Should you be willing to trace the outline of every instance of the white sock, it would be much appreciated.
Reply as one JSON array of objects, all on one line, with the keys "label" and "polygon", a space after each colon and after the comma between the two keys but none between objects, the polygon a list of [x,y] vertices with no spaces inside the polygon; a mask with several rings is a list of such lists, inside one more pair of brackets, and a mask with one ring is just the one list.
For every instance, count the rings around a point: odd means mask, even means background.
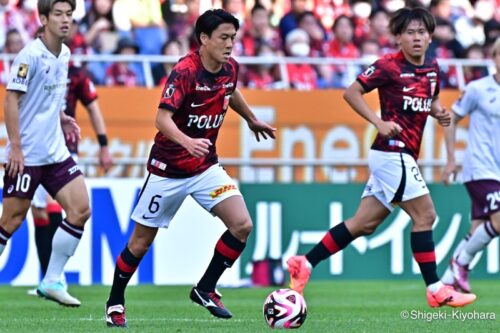
[{"label": "white sock", "polygon": [[[470,238],[470,233],[468,233],[459,243],[456,247],[452,255],[452,259],[456,259],[462,251],[464,247],[467,243]],[[448,266],[446,270],[441,279],[442,282],[447,285],[453,285],[454,283],[454,275],[450,267]]]},{"label": "white sock", "polygon": [[498,236],[498,234],[492,225],[491,221],[487,221],[478,226],[463,249],[459,255],[457,259],[457,263],[463,266],[468,266],[476,254],[487,246],[494,237]]},{"label": "white sock", "polygon": [[10,239],[11,235],[12,234],[7,233],[1,226],[0,229],[0,257],[3,252],[5,248],[7,245],[7,241]]},{"label": "white sock", "polygon": [[446,270],[441,279],[442,282],[447,285],[453,285],[454,283],[454,276],[452,271],[450,267],[448,266]]},{"label": "white sock", "polygon": [[435,294],[440,288],[444,286],[443,283],[444,282],[439,281],[437,282],[436,282],[427,286],[428,290],[432,293],[430,294]]},{"label": "white sock", "polygon": [[471,235],[469,232],[459,243],[455,249],[453,253],[453,254],[452,258],[455,259],[457,258],[467,243],[471,236]]},{"label": "white sock", "polygon": [[46,274],[43,280],[44,283],[51,284],[59,281],[63,272],[65,266],[68,260],[75,252],[83,232],[83,230],[70,224],[65,220],[64,220],[54,234],[52,245],[52,251]]}]

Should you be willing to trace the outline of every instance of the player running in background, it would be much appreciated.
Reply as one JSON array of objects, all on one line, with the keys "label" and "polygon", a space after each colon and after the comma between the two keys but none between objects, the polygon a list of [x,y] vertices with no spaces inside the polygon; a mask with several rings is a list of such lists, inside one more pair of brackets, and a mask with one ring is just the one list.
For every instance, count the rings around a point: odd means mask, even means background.
[{"label": "player running in background", "polygon": [[464,95],[453,105],[451,126],[446,131],[447,163],[443,173],[443,181],[447,184],[452,176],[456,174],[457,170],[455,155],[456,124],[463,118],[469,115],[469,132],[467,144],[467,149],[463,162],[463,180],[472,202],[471,211],[472,224],[469,233],[458,245],[453,254],[449,267],[441,279],[444,284],[455,285],[466,292],[470,292],[471,288],[469,282],[469,265],[476,254],[487,246],[491,240],[499,235],[500,231],[500,37],[494,44],[492,50],[493,59],[496,67],[496,74],[474,81],[467,85]]},{"label": "player running in background", "polygon": [[74,0],[38,0],[39,17],[44,27],[43,35],[27,45],[14,60],[7,86],[7,93],[5,101],[5,119],[8,135],[6,172],[4,176],[3,201],[3,209],[0,221],[0,254],[2,253],[8,240],[21,224],[25,217],[36,189],[40,184],[62,205],[67,216],[55,233],[52,245],[52,252],[46,274],[38,288],[38,294],[66,306],[79,306],[80,302],[69,294],[60,280],[65,264],[74,253],[83,233],[83,227],[90,215],[89,199],[83,176],[70,154],[65,144],[65,135],[74,139],[79,136],[79,128],[73,118],[67,116],[62,112],[67,82],[70,51],[62,42],[69,33],[75,4]]},{"label": "player running in background", "polygon": [[[94,85],[85,70],[70,63],[68,73],[68,83],[65,107],[63,108],[66,115],[76,119],[76,110],[77,102],[80,101],[85,107],[88,113],[100,147],[99,152],[99,163],[105,172],[112,166],[112,159],[107,144],[106,128],[97,98],[98,98]],[[53,235],[62,221],[62,209],[58,203],[50,197],[45,189],[40,185],[35,192],[31,206],[32,213],[35,226],[35,241],[42,274],[44,277],[50,257]],[[74,160],[77,161],[78,157],[78,139],[73,141],[66,140],[66,144]],[[33,289],[28,292],[33,295]]]},{"label": "player running in background", "polygon": [[218,162],[215,146],[219,130],[229,106],[244,119],[257,138],[274,138],[275,129],[255,117],[237,88],[238,64],[231,56],[235,36],[239,27],[239,21],[221,8],[207,11],[198,18],[195,25],[195,33],[200,46],[199,51],[188,54],[176,64],[165,85],[156,118],[157,133],[147,166],[149,172],[131,218],[136,222],[133,232],[126,246],[117,259],[112,288],[106,306],[106,320],[108,326],[126,326],[124,293],[128,282],[152,243],[160,227],[167,227],[186,197],[190,195],[205,209],[221,219],[228,228],[215,245],[214,254],[205,273],[190,293],[191,300],[207,308],[213,316],[227,319],[233,317],[221,301],[221,295],[215,290],[216,284],[223,272],[235,262],[243,250],[252,227],[252,222],[241,194],[236,185]]},{"label": "player running in background", "polygon": [[[422,8],[406,9],[396,11],[391,19],[390,28],[401,48],[400,52],[388,55],[378,60],[359,76],[355,82],[345,91],[344,98],[355,111],[377,128],[378,133],[369,153],[368,162],[371,174],[365,189],[358,209],[354,216],[330,229],[319,243],[304,256],[293,256],[288,261],[288,267],[291,277],[291,288],[302,292],[309,278],[312,269],[321,261],[340,251],[359,236],[372,234],[397,204],[412,217],[413,224],[411,234],[411,246],[413,255],[419,266],[427,288],[427,300],[431,307],[446,305],[453,306],[463,306],[474,301],[476,295],[459,293],[439,280],[436,270],[436,263],[432,233],[432,227],[436,214],[428,189],[420,173],[416,160],[418,156],[423,132],[428,115],[435,117],[441,126],[449,126],[451,116],[441,107],[439,99],[439,67],[435,60],[426,59],[425,54],[435,27],[435,20],[428,11]],[[382,117],[380,119],[364,100],[363,95],[378,88]]]}]

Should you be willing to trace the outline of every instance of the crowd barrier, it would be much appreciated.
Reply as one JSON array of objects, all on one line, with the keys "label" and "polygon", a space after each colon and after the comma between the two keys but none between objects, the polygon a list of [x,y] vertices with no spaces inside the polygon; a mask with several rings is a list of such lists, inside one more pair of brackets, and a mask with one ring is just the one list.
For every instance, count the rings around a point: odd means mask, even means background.
[{"label": "crowd barrier", "polygon": [[[353,111],[342,98],[343,90],[312,91],[308,92],[287,90],[277,91],[243,90],[243,94],[257,116],[277,128],[277,139],[258,142],[243,120],[231,109],[226,115],[218,138],[217,152],[221,159],[228,161],[225,165],[232,176],[243,182],[306,182],[364,182],[367,176],[365,159],[368,151],[376,133],[375,129]],[[98,87],[99,101],[106,122],[110,149],[117,163],[106,176],[111,177],[143,177],[145,168],[144,164],[156,132],[154,122],[162,89],[130,88],[112,88]],[[420,156],[420,163],[430,166],[423,169],[423,175],[427,181],[438,181],[440,170],[431,166],[444,163],[446,157],[442,128],[430,117],[425,131]],[[77,114],[77,119],[82,129],[82,138],[80,146],[81,163],[89,177],[103,176],[96,164],[98,145],[86,111],[79,104]],[[457,132],[457,157],[460,162],[467,139],[467,120],[460,123]],[[459,98],[459,92],[455,90],[446,90],[441,93],[442,104],[449,110],[453,102]],[[4,126],[0,126],[0,158],[4,158],[4,148],[7,134]],[[375,110],[379,109],[378,94],[373,92],[367,95],[368,104]],[[0,100],[4,99],[5,90],[0,90]],[[0,119],[3,125],[3,113]]]}]

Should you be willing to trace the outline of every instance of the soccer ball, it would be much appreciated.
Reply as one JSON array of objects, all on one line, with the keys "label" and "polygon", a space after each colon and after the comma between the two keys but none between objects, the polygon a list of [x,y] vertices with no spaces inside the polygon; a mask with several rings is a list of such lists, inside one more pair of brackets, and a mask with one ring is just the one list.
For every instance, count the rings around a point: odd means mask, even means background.
[{"label": "soccer ball", "polygon": [[271,328],[279,328],[292,329],[301,327],[305,320],[307,315],[307,308],[306,303],[302,295],[295,291],[290,289],[278,289],[269,294],[265,301],[263,308],[264,319]]}]

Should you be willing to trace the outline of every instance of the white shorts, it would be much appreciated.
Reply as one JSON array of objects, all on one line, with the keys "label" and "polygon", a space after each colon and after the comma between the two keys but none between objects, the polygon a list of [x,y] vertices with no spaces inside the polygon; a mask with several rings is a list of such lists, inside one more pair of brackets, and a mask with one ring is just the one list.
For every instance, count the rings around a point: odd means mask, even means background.
[{"label": "white shorts", "polygon": [[368,156],[368,162],[371,174],[361,198],[369,196],[374,196],[391,211],[400,202],[404,202],[430,193],[421,175],[418,165],[412,156],[406,153],[386,152],[374,150],[370,150]]},{"label": "white shorts", "polygon": [[[48,207],[47,206],[47,199],[49,194],[48,193],[42,185],[39,185],[35,191],[31,204],[33,206],[40,209]],[[77,162],[78,164],[78,155],[76,154],[71,154],[72,157],[76,164]]]},{"label": "white shorts", "polygon": [[215,205],[232,196],[241,194],[236,184],[219,164],[212,166],[201,174],[188,178],[177,179],[161,177],[153,174],[149,174],[141,191],[138,202],[132,214],[131,218],[138,223],[151,227],[160,227],[167,228],[183,202],[189,194],[206,210],[210,212]]}]

